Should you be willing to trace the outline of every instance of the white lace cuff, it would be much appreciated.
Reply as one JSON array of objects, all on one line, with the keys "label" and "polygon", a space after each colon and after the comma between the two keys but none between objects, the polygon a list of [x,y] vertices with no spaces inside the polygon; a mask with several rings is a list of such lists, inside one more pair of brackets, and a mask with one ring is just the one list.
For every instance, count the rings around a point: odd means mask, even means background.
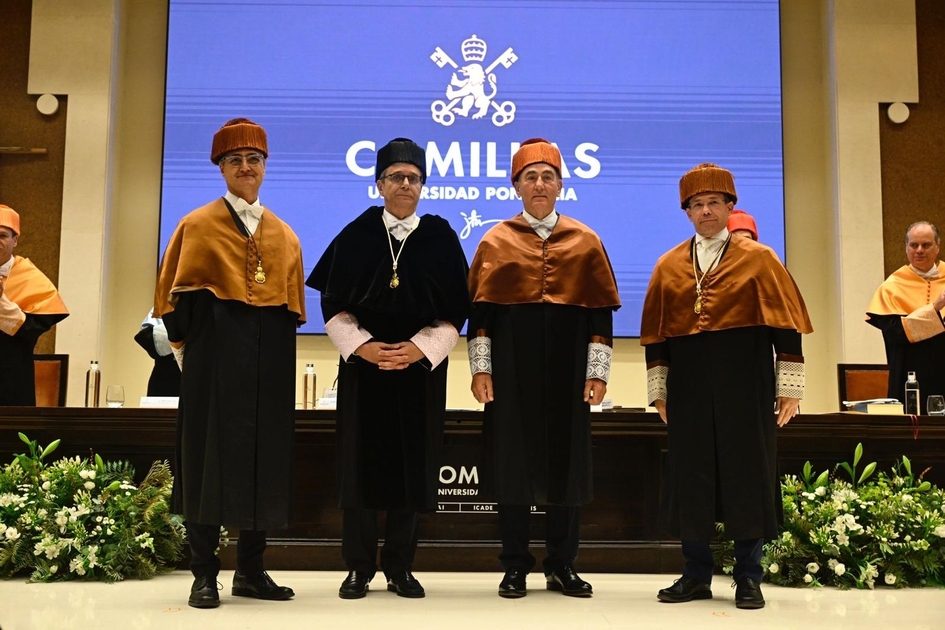
[{"label": "white lace cuff", "polygon": [[185,346],[183,343],[179,348],[177,347],[171,346],[172,351],[178,366],[181,371],[183,371],[184,357],[184,352]]},{"label": "white lace cuff", "polygon": [[652,404],[656,400],[667,400],[667,382],[669,370],[669,366],[663,365],[656,365],[647,369],[647,392],[648,404]]},{"label": "white lace cuff", "polygon": [[607,383],[609,379],[612,361],[612,357],[613,351],[611,347],[600,343],[593,342],[588,344],[588,354],[586,374],[586,379],[598,379]]},{"label": "white lace cuff", "polygon": [[410,340],[422,351],[431,365],[431,370],[436,368],[449,354],[456,344],[459,337],[458,331],[450,323],[439,320],[435,320],[431,326],[424,327]]},{"label": "white lace cuff", "polygon": [[930,304],[922,307],[902,318],[902,324],[908,340],[912,343],[923,341],[929,339],[945,332],[945,327],[939,315],[935,310],[934,305]]},{"label": "white lace cuff", "polygon": [[345,362],[348,362],[352,354],[363,344],[371,340],[373,336],[367,331],[359,326],[357,318],[348,312],[341,312],[336,315],[325,324],[326,332]]},{"label": "white lace cuff", "polygon": [[26,318],[24,313],[16,303],[8,299],[5,294],[0,297],[0,331],[11,336],[17,332],[25,321]]},{"label": "white lace cuff", "polygon": [[492,374],[491,349],[491,338],[480,336],[473,339],[468,342],[468,354],[471,374],[484,373]]},{"label": "white lace cuff", "polygon": [[790,398],[803,399],[805,387],[805,364],[802,362],[776,360],[776,396]]}]

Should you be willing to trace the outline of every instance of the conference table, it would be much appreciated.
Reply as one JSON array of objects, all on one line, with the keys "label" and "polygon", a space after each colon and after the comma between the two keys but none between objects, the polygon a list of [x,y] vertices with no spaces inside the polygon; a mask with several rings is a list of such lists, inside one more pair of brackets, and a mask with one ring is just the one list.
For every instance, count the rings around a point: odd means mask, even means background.
[{"label": "conference table", "polygon": [[[618,410],[591,414],[595,499],[582,508],[579,570],[586,572],[677,572],[682,568],[678,542],[657,527],[659,499],[667,445],[666,429],[656,413]],[[421,571],[499,571],[496,507],[479,487],[482,412],[450,409],[446,415],[444,454],[440,473],[438,510],[421,516],[421,540],[414,569]],[[906,454],[916,472],[931,467],[924,478],[939,485],[945,484],[945,418],[832,413],[820,415],[799,415],[778,432],[779,464],[781,474],[798,474],[807,460],[817,472],[852,459],[857,443],[864,445],[863,463],[874,461],[885,471]],[[135,466],[139,481],[154,460],[174,460],[176,409],[140,408],[0,407],[0,465],[25,448],[16,433],[20,432],[44,445],[61,438],[61,445],[53,457],[98,454],[106,460],[126,460]],[[344,570],[340,552],[342,513],[337,507],[334,410],[300,410],[296,412],[295,443],[294,512],[287,530],[271,532],[266,566],[271,569]],[[535,506],[532,527],[533,553],[541,559],[544,533],[542,506]],[[226,569],[234,566],[235,544],[220,551]]]}]

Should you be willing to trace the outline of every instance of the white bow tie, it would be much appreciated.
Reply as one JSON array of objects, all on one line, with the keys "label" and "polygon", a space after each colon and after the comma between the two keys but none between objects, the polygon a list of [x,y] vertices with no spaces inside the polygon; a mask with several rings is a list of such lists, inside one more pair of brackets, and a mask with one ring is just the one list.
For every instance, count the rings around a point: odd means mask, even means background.
[{"label": "white bow tie", "polygon": [[241,213],[245,215],[250,215],[257,219],[260,219],[265,208],[260,205],[254,205],[250,204],[240,197],[236,202],[234,207],[237,213]]}]

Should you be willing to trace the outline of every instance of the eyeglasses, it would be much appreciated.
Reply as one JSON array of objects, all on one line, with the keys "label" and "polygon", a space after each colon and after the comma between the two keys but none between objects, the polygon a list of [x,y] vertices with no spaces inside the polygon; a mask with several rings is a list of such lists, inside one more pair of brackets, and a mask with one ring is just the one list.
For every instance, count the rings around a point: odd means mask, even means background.
[{"label": "eyeglasses", "polygon": [[237,168],[242,166],[244,162],[248,165],[252,167],[258,166],[265,162],[265,157],[258,153],[251,153],[245,156],[238,154],[232,154],[225,156],[222,160],[225,164],[231,167]]},{"label": "eyeglasses", "polygon": [[393,185],[402,185],[402,184],[406,178],[409,185],[414,186],[418,185],[422,179],[421,175],[400,173],[399,172],[382,176],[382,179],[388,179]]},{"label": "eyeglasses", "polygon": [[551,184],[557,181],[557,174],[549,171],[545,171],[540,174],[533,171],[525,174],[522,179],[526,184],[535,184],[540,179],[545,184]]},{"label": "eyeglasses", "polygon": [[702,201],[689,204],[689,209],[698,212],[707,207],[711,210],[717,211],[726,205],[726,202],[718,199],[713,199],[706,202]]}]

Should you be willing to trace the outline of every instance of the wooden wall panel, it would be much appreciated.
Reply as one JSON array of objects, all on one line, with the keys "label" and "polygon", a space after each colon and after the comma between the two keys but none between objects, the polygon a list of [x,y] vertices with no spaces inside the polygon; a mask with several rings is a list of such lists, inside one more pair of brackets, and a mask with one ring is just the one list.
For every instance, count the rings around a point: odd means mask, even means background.
[{"label": "wooden wall panel", "polygon": [[[29,69],[32,0],[3,0],[0,12],[0,40],[2,47],[0,58],[0,147],[46,148],[46,155],[0,154],[0,202],[13,208],[21,215],[22,232],[15,254],[30,258],[56,285],[58,279],[67,103],[65,97],[59,96],[59,111],[51,116],[42,115],[36,108],[37,96],[26,94]],[[36,353],[53,353],[55,346],[55,328],[41,338]]]},{"label": "wooden wall panel", "polygon": [[945,59],[945,3],[940,0],[916,0],[916,25],[919,86],[919,104],[908,104],[911,112],[907,121],[901,125],[891,122],[886,113],[888,104],[880,104],[880,137],[883,209],[884,264],[887,275],[906,263],[904,237],[908,226],[915,221],[929,220],[945,231],[945,72],[941,69]]}]

